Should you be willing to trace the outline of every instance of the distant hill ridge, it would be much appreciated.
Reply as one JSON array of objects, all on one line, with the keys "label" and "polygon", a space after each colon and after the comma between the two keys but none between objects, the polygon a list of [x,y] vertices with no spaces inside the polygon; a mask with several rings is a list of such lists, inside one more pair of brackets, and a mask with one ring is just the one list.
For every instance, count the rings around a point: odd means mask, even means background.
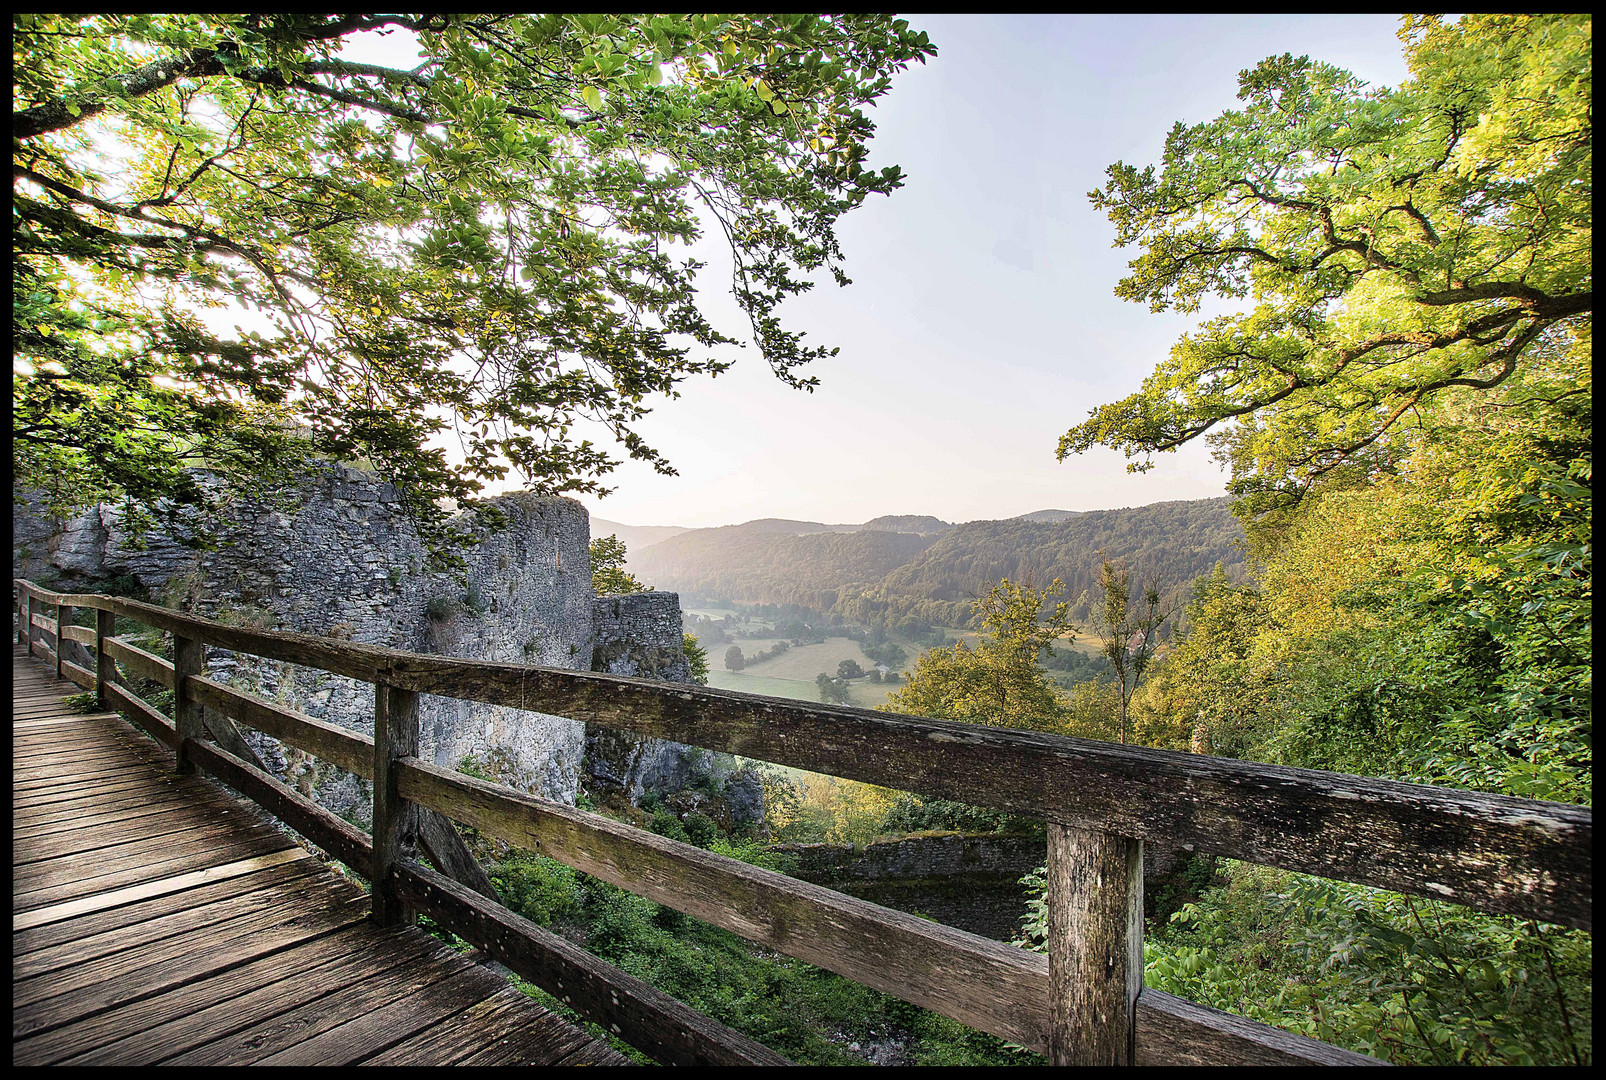
[{"label": "distant hill ridge", "polygon": [[1052,509],[1045,509],[1022,515],[1010,520],[1020,520],[1044,523],[1056,523],[1081,514],[1083,511],[1075,511]]},{"label": "distant hill ridge", "polygon": [[970,625],[971,601],[1004,577],[1043,586],[1060,577],[1073,604],[1095,583],[1102,553],[1127,564],[1136,580],[1157,579],[1163,587],[1181,586],[1223,562],[1231,572],[1242,569],[1241,529],[1225,497],[1102,511],[1039,511],[1012,519],[952,524],[928,515],[888,515],[854,526],[770,518],[720,528],[684,530],[629,552],[629,571],[661,588],[705,598],[723,598],[746,603],[796,603],[872,625],[896,626],[908,622],[955,627]]}]

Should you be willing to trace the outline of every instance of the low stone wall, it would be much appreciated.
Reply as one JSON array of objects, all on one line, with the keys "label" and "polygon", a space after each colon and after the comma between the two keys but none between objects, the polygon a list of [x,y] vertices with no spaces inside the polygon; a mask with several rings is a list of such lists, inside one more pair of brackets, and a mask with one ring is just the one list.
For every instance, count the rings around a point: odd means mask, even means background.
[{"label": "low stone wall", "polygon": [[[1028,836],[934,832],[881,840],[859,847],[847,843],[773,844],[768,850],[787,856],[796,864],[793,876],[898,910],[927,916],[947,925],[1006,942],[1018,936],[1030,893],[1019,880],[1046,862],[1046,841]],[[1153,903],[1184,870],[1194,857],[1190,852],[1144,845],[1145,913],[1155,915]]]}]

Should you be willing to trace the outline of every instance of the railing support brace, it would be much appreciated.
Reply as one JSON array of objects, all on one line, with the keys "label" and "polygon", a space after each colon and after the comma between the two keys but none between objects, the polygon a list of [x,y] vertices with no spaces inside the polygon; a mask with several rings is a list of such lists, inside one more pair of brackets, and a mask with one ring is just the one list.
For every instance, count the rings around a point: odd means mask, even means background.
[{"label": "railing support brace", "polygon": [[1047,870],[1048,936],[1051,999],[1050,1062],[1056,1065],[1131,1065],[1134,1053],[1135,1003],[1143,983],[1143,890],[1141,841],[1091,829],[1048,823]]},{"label": "railing support brace", "polygon": [[115,636],[115,614],[108,610],[96,609],[96,630],[95,649],[96,667],[95,688],[97,707],[102,710],[109,708],[105,687],[118,679],[115,662],[109,654],[106,647],[107,640]]},{"label": "railing support brace", "polygon": [[174,715],[178,744],[176,755],[176,771],[180,773],[194,773],[195,767],[188,759],[184,743],[186,739],[200,739],[204,737],[204,720],[201,705],[190,696],[185,682],[188,677],[202,675],[205,665],[205,647],[202,642],[184,637],[174,636],[174,681],[175,703]]},{"label": "railing support brace", "polygon": [[411,921],[411,916],[397,895],[395,869],[403,856],[405,843],[414,831],[411,827],[412,805],[399,797],[394,764],[397,760],[416,756],[419,737],[418,694],[376,682],[374,744],[372,905],[374,921],[389,926]]}]

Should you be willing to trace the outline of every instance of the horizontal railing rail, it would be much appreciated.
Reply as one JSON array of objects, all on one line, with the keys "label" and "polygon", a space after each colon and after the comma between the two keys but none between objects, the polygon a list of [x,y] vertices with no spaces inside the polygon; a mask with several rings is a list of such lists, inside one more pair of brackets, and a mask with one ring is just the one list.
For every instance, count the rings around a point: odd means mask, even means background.
[{"label": "horizontal railing rail", "polygon": [[[452,862],[449,817],[777,949],[1068,1063],[1377,1063],[1364,1057],[1141,987],[1141,842],[1161,843],[1585,929],[1591,927],[1591,810],[1582,807],[778,699],[608,675],[432,656],[293,633],[233,627],[124,598],[52,592],[18,579],[19,625],[39,653],[61,661],[38,637],[57,628],[37,605],[101,611],[95,632],[67,625],[66,641],[97,642],[100,674],[76,670],[161,741],[203,768],[261,771],[230,721],[254,728],[376,782],[374,875],[376,904],[439,905],[443,925],[477,927],[482,938],[506,933],[512,914],[461,884],[448,889],[391,849],[409,821],[439,870]],[[1050,829],[1049,955],[1027,952],[707,852],[583,811],[443,769],[416,759],[416,698],[422,693],[539,711],[753,758],[1045,819]],[[376,684],[376,738],[367,738],[203,677],[202,644],[310,667]],[[110,616],[124,617],[173,635],[175,661],[166,661],[110,634]],[[116,665],[175,690],[179,702],[171,721],[117,684]],[[286,788],[285,812],[310,821],[333,816]],[[553,956],[522,933],[519,947],[480,945],[528,964],[523,952]],[[437,814],[435,846],[417,823]],[[205,727],[219,747],[199,742]]]}]

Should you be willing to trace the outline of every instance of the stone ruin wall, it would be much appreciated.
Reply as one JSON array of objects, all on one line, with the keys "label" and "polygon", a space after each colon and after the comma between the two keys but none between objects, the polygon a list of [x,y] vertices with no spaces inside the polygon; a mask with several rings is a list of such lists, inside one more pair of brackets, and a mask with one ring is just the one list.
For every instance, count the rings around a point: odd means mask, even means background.
[{"label": "stone ruin wall", "polygon": [[[589,514],[573,499],[511,495],[493,501],[509,520],[504,529],[475,529],[476,541],[459,549],[467,567],[461,576],[426,571],[426,551],[395,487],[354,469],[334,465],[319,472],[285,501],[236,500],[217,531],[217,550],[198,552],[157,530],[136,546],[112,508],[102,506],[64,522],[46,519],[36,499],[14,493],[13,575],[70,590],[92,591],[111,582],[147,590],[154,601],[220,621],[337,637],[345,640],[454,657],[533,664],[687,682],[691,676],[682,649],[678,595],[661,591],[599,599],[590,587]],[[628,799],[691,780],[685,763],[691,759],[735,773],[734,762],[675,744],[594,729],[561,717],[426,695],[420,698],[420,754],[447,768],[464,764],[501,782],[572,805],[585,788],[617,789]],[[210,675],[350,730],[373,733],[373,687],[314,669],[209,648]],[[341,815],[366,824],[370,798],[367,782],[260,733],[243,731],[261,758],[281,777]]]},{"label": "stone ruin wall", "polygon": [[[875,841],[858,847],[847,843],[796,843],[771,845],[767,850],[788,857],[796,877],[902,911],[920,914],[954,927],[1005,942],[1018,937],[1031,893],[1019,880],[1046,862],[1046,841],[1040,837],[936,831]],[[1155,916],[1155,899],[1169,895],[1196,857],[1193,852],[1143,845],[1143,870],[1146,913]]]}]

